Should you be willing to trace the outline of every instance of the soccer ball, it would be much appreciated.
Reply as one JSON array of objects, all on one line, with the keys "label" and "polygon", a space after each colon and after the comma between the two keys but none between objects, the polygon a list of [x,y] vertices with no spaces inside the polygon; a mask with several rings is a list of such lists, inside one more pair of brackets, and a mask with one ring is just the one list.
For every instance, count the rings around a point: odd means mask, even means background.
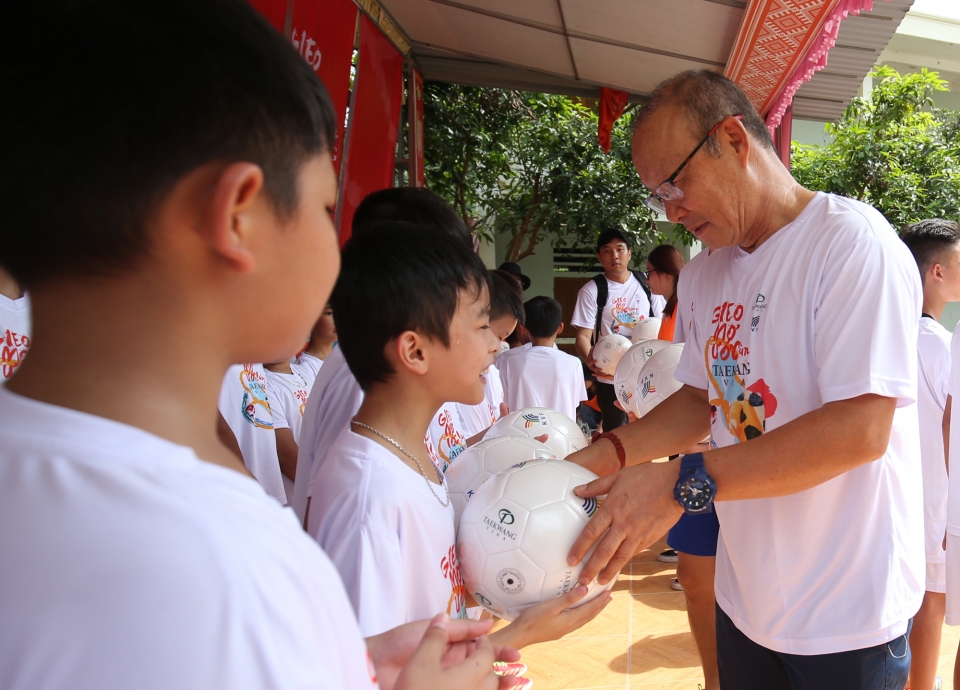
[{"label": "soccer ball", "polygon": [[550,448],[535,440],[521,436],[500,436],[485,439],[463,451],[445,473],[445,479],[455,514],[455,524],[458,523],[464,508],[476,489],[494,474],[527,461],[541,458],[556,459],[556,455]]},{"label": "soccer ball", "polygon": [[642,319],[632,331],[631,340],[634,344],[638,343],[644,340],[653,340],[658,338],[660,329],[662,323],[662,319],[658,317],[647,317]]},{"label": "soccer ball", "polygon": [[605,375],[612,376],[621,358],[631,347],[631,341],[626,337],[614,334],[604,336],[598,340],[593,349],[592,354],[596,364],[596,368]]},{"label": "soccer ball", "polygon": [[586,437],[575,422],[558,411],[547,408],[532,407],[511,412],[494,423],[484,436],[485,440],[500,436],[518,436],[530,438],[541,442],[551,449],[560,460],[571,453],[583,449],[588,445]]},{"label": "soccer ball", "polygon": [[[525,609],[535,604],[561,596],[576,586],[582,569],[592,551],[576,567],[566,564],[569,550],[598,506],[597,499],[581,499],[572,492],[575,487],[593,480],[597,475],[575,464],[557,460],[539,459],[499,472],[484,483],[467,504],[461,519],[457,540],[458,559],[466,588],[482,606],[501,618],[512,621]],[[588,588],[588,593],[577,605],[585,603],[613,586],[614,580],[602,587],[595,580]]]},{"label": "soccer ball", "polygon": [[623,408],[639,416],[640,414],[638,386],[640,381],[641,371],[646,363],[654,354],[672,344],[668,341],[662,340],[647,340],[635,344],[621,359],[617,367],[614,377],[614,391]]},{"label": "soccer ball", "polygon": [[654,354],[642,368],[638,385],[640,415],[646,414],[664,400],[682,387],[682,383],[675,378],[674,374],[679,362],[683,347],[683,343],[676,343],[662,349]]}]

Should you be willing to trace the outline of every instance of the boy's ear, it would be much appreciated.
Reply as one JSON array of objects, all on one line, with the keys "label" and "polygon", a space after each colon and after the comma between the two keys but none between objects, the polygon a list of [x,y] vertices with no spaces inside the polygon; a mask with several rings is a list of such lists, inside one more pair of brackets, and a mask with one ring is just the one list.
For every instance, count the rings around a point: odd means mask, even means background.
[{"label": "boy's ear", "polygon": [[428,356],[425,350],[426,339],[415,331],[405,331],[392,341],[392,345],[388,345],[389,354],[393,355],[396,361],[392,363],[395,369],[403,368],[417,375],[425,375],[428,370]]},{"label": "boy's ear", "polygon": [[559,336],[562,332],[564,330],[565,324],[561,322],[557,330],[557,336]]},{"label": "boy's ear", "polygon": [[264,219],[264,213],[257,213],[257,204],[262,204],[267,200],[262,197],[264,178],[262,169],[253,163],[238,162],[227,165],[217,175],[212,194],[207,202],[206,217],[200,227],[201,234],[214,251],[239,271],[248,272],[254,268],[255,258],[249,247],[251,234],[256,224]]}]

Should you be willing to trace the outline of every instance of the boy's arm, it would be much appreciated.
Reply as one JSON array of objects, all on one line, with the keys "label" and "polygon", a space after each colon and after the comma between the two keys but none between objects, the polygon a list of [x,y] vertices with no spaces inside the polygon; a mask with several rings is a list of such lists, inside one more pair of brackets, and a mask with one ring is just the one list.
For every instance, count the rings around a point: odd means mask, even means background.
[{"label": "boy's arm", "polygon": [[288,428],[275,428],[275,432],[277,447],[277,452],[281,471],[284,476],[293,481],[296,475],[296,471],[298,452],[298,446],[293,436],[292,431]]},{"label": "boy's arm", "polygon": [[594,374],[598,373],[595,368],[594,361],[590,356],[591,346],[590,342],[593,332],[592,328],[577,327],[575,339],[575,348],[578,355],[590,369]]}]

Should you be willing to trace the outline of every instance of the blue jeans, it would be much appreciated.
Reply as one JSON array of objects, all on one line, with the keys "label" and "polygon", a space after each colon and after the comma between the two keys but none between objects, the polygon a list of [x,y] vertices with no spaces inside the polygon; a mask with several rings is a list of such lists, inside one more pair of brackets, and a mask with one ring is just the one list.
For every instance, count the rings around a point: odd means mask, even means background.
[{"label": "blue jeans", "polygon": [[907,633],[886,643],[873,647],[836,653],[808,656],[775,652],[759,645],[745,636],[718,605],[716,611],[717,647],[721,690],[903,690],[908,678],[911,656],[908,641],[912,620],[908,623]]}]

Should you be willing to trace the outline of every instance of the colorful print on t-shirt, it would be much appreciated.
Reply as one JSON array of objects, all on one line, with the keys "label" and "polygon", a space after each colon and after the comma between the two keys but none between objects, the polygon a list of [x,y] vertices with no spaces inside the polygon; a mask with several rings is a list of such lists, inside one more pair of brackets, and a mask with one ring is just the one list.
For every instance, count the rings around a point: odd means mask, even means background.
[{"label": "colorful print on t-shirt", "polygon": [[440,567],[444,577],[448,579],[451,585],[451,592],[446,611],[451,618],[466,618],[466,589],[462,577],[456,553],[456,547],[451,545],[447,554],[441,560]]},{"label": "colorful print on t-shirt", "polygon": [[0,377],[7,379],[11,377],[16,369],[22,362],[25,357],[30,345],[30,339],[27,335],[18,333],[10,329],[6,329],[0,336],[0,372]]},{"label": "colorful print on t-shirt", "polygon": [[455,426],[451,415],[451,411],[445,408],[441,408],[438,421],[443,431],[437,445],[436,451],[442,464],[442,472],[446,470],[455,458],[466,449],[466,441],[462,434]]},{"label": "colorful print on t-shirt", "polygon": [[726,301],[713,309],[712,323],[715,329],[713,335],[707,339],[704,355],[706,368],[711,385],[716,395],[710,399],[711,426],[715,423],[718,415],[729,433],[740,443],[761,436],[765,430],[765,419],[775,415],[777,400],[763,379],[747,384],[750,373],[749,348],[743,344],[739,336],[745,311],[742,304]]},{"label": "colorful print on t-shirt", "polygon": [[273,421],[265,388],[265,377],[255,370],[251,364],[244,364],[239,376],[244,392],[241,406],[243,419],[259,428],[273,429]]},{"label": "colorful print on t-shirt", "polygon": [[[611,317],[610,326],[611,333],[616,334],[623,334],[629,337],[637,326],[642,317],[639,309],[635,306],[629,305],[626,297],[617,297],[612,300],[610,310]],[[621,333],[625,329],[629,329],[628,333]]]}]

